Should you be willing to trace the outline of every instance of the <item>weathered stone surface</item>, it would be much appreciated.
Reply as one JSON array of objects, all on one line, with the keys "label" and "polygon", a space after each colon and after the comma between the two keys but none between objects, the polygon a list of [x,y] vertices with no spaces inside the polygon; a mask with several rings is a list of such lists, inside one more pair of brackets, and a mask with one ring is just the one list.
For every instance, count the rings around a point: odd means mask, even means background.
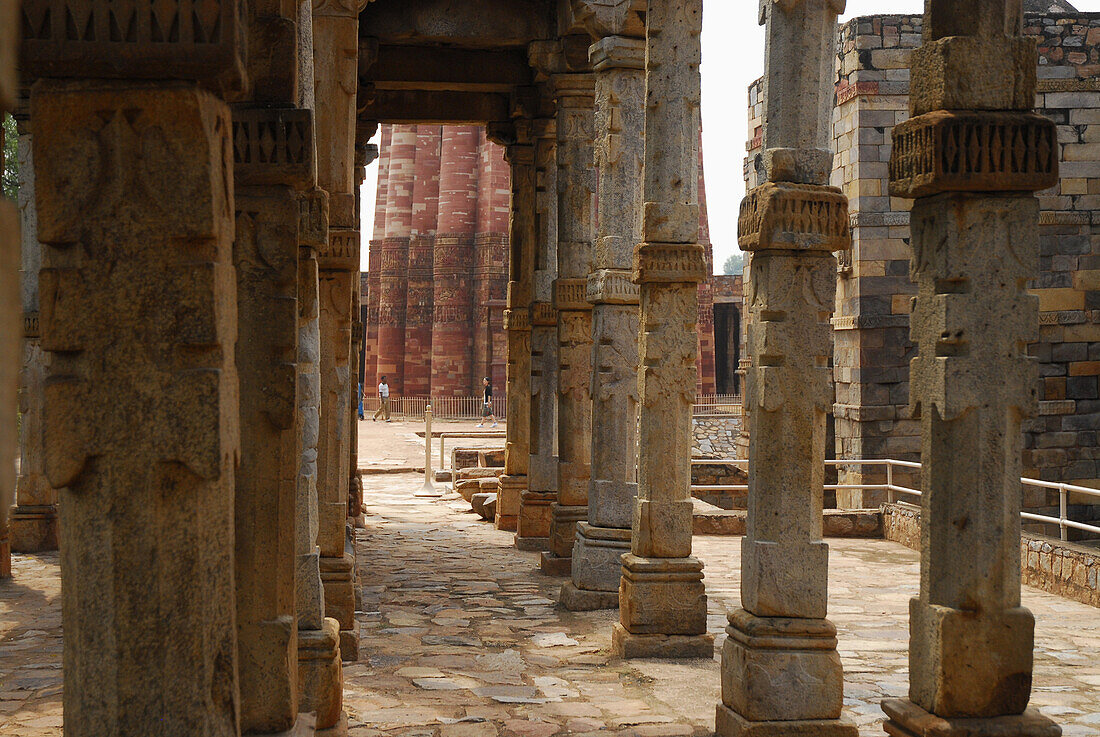
[{"label": "weathered stone surface", "polygon": [[[19,372],[18,360],[20,332],[18,328],[20,312],[18,274],[20,246],[18,215],[11,202],[0,201],[0,316],[4,326],[0,333],[0,355],[5,357],[0,367],[0,469],[4,469],[0,479],[0,579],[11,577],[11,552],[8,532],[9,511],[15,499],[16,480],[14,470],[18,446],[17,427]],[[16,56],[19,45],[17,23],[20,8],[14,3],[5,3],[0,9],[0,114],[5,114],[14,108],[17,94]]]},{"label": "weathered stone surface", "polygon": [[[233,358],[236,323],[232,253],[233,215],[229,108],[193,86],[162,87],[118,84],[42,83],[32,95],[39,239],[45,245],[41,275],[42,347],[52,354],[45,404],[46,471],[52,485],[61,489],[64,588],[66,732],[75,736],[122,732],[239,735],[233,576],[234,463],[239,450],[236,371]],[[150,585],[151,574],[173,586]]]}]

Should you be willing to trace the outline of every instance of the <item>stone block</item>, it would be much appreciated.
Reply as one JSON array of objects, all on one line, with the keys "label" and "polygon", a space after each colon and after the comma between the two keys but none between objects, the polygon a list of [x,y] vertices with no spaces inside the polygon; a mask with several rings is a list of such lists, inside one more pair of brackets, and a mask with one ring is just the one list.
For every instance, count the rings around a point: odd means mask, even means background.
[{"label": "stone block", "polygon": [[488,468],[493,467],[499,467],[503,468],[505,464],[505,449],[490,449],[488,450],[480,450],[477,454],[477,465]]},{"label": "stone block", "polygon": [[709,634],[689,635],[636,634],[630,632],[619,622],[613,625],[612,640],[612,653],[617,657],[625,659],[650,658],[683,659],[712,659],[714,651],[714,636]]},{"label": "stone block", "polygon": [[765,721],[759,722],[749,721],[722,703],[716,709],[715,732],[718,737],[855,737],[859,734],[857,727],[843,719],[826,720],[778,721]]},{"label": "stone block", "polygon": [[894,737],[1060,737],[1062,730],[1056,723],[1044,716],[1036,709],[1025,709],[1022,713],[985,718],[946,718],[930,712],[909,701],[901,699],[886,699],[880,702],[888,720],[882,725],[889,736]]},{"label": "stone block", "polygon": [[497,494],[489,492],[480,492],[472,495],[470,502],[473,509],[482,519],[489,521],[494,521],[497,505]]},{"label": "stone block", "polygon": [[807,542],[793,540],[788,543],[746,539],[742,542],[742,602],[746,609],[759,617],[798,617],[823,619],[827,611],[827,577],[823,575],[808,577],[804,571],[817,571],[824,572],[828,570],[828,547],[823,541]]},{"label": "stone block", "polygon": [[703,583],[702,563],[694,558],[644,558],[631,554],[623,556],[622,580],[620,588],[621,623],[632,634],[698,635],[706,633],[706,595]]},{"label": "stone block", "polygon": [[344,716],[342,706],[343,687],[340,648],[339,625],[334,619],[326,618],[319,629],[298,630],[298,695],[300,712],[315,713],[318,729],[328,729],[338,725]]},{"label": "stone block", "polygon": [[630,551],[631,529],[597,527],[585,522],[579,522],[576,527],[576,536],[572,552],[572,583],[583,590],[614,593],[617,602],[622,564],[622,555]]},{"label": "stone block", "polygon": [[1029,110],[1034,106],[1037,83],[1036,47],[1034,39],[1002,36],[995,37],[952,36],[925,43],[913,51],[910,60],[911,69],[920,70],[910,79],[910,110],[913,117],[937,110]]}]

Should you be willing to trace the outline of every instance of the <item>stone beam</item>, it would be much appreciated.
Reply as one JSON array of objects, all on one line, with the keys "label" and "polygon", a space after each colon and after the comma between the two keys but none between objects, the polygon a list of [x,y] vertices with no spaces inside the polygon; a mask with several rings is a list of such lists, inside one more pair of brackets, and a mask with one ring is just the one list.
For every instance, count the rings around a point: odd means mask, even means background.
[{"label": "stone beam", "polygon": [[488,122],[508,120],[512,111],[508,94],[480,92],[454,92],[403,90],[382,90],[360,87],[360,100],[365,103],[360,109],[360,117],[395,124],[423,124],[456,125],[480,124]]},{"label": "stone beam", "polygon": [[373,84],[376,90],[412,90],[466,92],[509,92],[515,87],[531,84],[532,73],[527,61],[526,49],[506,50],[476,50],[415,46],[379,46],[377,50],[377,58],[369,68],[364,69],[363,54],[360,55],[360,82]]},{"label": "stone beam", "polygon": [[547,0],[485,0],[457,3],[450,0],[427,0],[415,3],[390,1],[370,3],[360,15],[361,27],[383,43],[445,44],[454,47],[479,48],[525,47],[531,40],[552,38],[557,34],[553,9]]}]

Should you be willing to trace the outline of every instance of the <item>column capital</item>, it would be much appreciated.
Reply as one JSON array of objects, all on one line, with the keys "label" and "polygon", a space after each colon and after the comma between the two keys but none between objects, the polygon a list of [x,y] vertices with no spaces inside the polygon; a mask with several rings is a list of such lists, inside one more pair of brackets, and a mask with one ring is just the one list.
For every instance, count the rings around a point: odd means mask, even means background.
[{"label": "column capital", "polygon": [[553,96],[557,101],[559,108],[592,108],[595,94],[594,87],[594,75],[590,73],[572,73],[570,74],[558,74],[553,76]]},{"label": "column capital", "polygon": [[519,309],[508,309],[504,310],[504,329],[507,331],[516,331],[525,332],[530,331],[531,325],[529,311],[521,308]]},{"label": "column capital", "polygon": [[644,38],[637,38],[622,36],[607,36],[595,42],[590,48],[589,55],[594,71],[598,73],[615,69],[632,69],[644,71],[645,63],[646,44]]},{"label": "column capital", "polygon": [[342,17],[358,21],[358,15],[363,11],[370,0],[312,0],[312,15],[317,16]]},{"label": "column capital", "polygon": [[635,249],[633,279],[637,284],[654,283],[699,283],[706,279],[706,261],[703,247],[698,244],[668,243],[642,243]]},{"label": "column capital", "polygon": [[767,182],[750,191],[741,204],[739,222],[738,242],[742,250],[751,252],[772,249],[830,252],[849,249],[851,245],[847,197],[837,187],[781,182]]},{"label": "column capital", "polygon": [[[633,280],[633,274],[630,270],[618,269],[599,269],[589,274],[587,280],[586,299],[593,304],[613,304],[636,305],[640,300],[640,288]],[[636,335],[631,337],[636,340]]]},{"label": "column capital", "polygon": [[587,278],[558,278],[554,283],[554,308],[558,311],[590,311],[592,306],[587,299]]}]

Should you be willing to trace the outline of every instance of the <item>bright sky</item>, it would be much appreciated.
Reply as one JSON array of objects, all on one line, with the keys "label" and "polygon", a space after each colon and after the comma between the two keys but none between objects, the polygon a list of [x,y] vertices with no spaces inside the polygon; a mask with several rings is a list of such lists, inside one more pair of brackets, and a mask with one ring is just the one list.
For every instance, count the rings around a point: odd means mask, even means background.
[{"label": "bright sky", "polygon": [[[736,240],[738,207],[745,192],[742,174],[747,132],[747,86],[763,73],[763,28],[757,24],[758,0],[705,0],[704,12],[702,87],[704,142],[704,162],[715,269],[719,272],[727,257],[738,250]],[[842,21],[861,15],[893,13],[921,13],[924,0],[849,0]],[[367,242],[372,231],[377,167],[371,166],[362,190],[363,270],[367,264]],[[1070,0],[1082,12],[1100,12],[1100,0]]]}]

